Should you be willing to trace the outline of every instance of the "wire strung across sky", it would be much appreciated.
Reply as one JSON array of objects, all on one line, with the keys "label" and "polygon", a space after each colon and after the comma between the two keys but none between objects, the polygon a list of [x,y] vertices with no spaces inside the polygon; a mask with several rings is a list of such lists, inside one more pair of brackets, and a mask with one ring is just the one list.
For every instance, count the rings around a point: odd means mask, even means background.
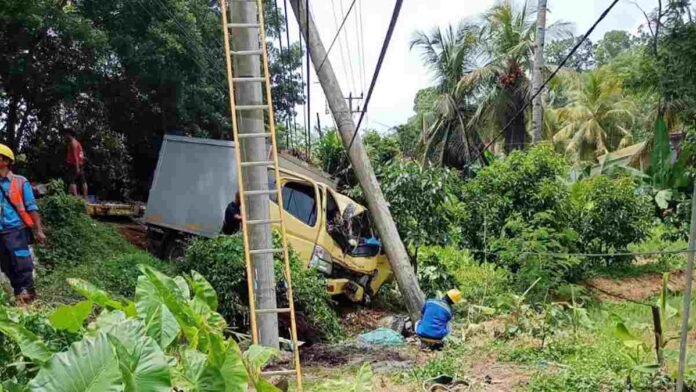
[{"label": "wire strung across sky", "polygon": [[403,0],[396,0],[395,6],[385,38],[377,64],[373,75],[368,93],[366,98],[357,124],[348,147],[345,151],[349,152],[355,140],[355,139],[359,132],[360,126],[366,112],[367,112],[369,103],[378,77],[390,42],[394,31],[403,2]]},{"label": "wire strung across sky", "polygon": [[356,3],[357,0],[353,0],[340,25],[337,30],[325,55],[316,71],[318,73],[320,72],[337,40],[346,23],[347,20]]}]

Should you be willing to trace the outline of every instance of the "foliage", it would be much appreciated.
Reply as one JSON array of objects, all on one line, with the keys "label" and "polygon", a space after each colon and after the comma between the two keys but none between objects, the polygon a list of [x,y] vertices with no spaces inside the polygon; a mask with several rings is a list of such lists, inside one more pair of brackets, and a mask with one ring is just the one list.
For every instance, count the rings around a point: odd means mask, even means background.
[{"label": "foliage", "polygon": [[461,291],[463,300],[472,304],[484,304],[491,298],[495,298],[508,290],[510,276],[506,269],[496,267],[493,263],[480,263],[463,250],[452,247],[446,247],[428,246],[421,249],[418,256],[418,276],[421,289],[430,297],[438,295],[452,288],[457,288]]},{"label": "foliage", "polygon": [[[84,326],[91,311],[75,313],[73,305],[57,308],[50,319],[55,329],[78,329],[84,334],[81,340],[71,344],[67,351],[48,351],[48,347],[38,336],[25,333],[23,339],[14,334],[8,337],[19,343],[23,354],[39,371],[27,384],[32,391],[135,391],[139,390],[164,391],[182,388],[194,391],[243,391],[250,383],[259,391],[278,391],[258,376],[259,370],[272,355],[270,349],[253,346],[243,355],[235,342],[224,337],[225,322],[215,310],[215,294],[210,285],[194,271],[191,276],[171,278],[149,267],[142,266],[135,301],[115,301],[105,292],[97,290],[85,282],[73,281],[79,292],[87,297],[86,306],[98,305],[102,308],[95,320]],[[165,312],[170,315],[175,339],[160,340],[159,329],[150,327]],[[35,351],[22,343],[29,340],[34,347],[44,346],[48,355],[34,356]],[[18,322],[7,317],[3,325],[22,330],[23,326]],[[10,311],[2,306],[0,310],[6,314]]]},{"label": "foliage", "polygon": [[538,212],[527,222],[518,214],[513,215],[507,220],[500,237],[492,243],[492,247],[496,252],[497,256],[496,263],[514,272],[513,279],[519,289],[525,289],[529,287],[537,280],[530,295],[538,299],[545,297],[551,290],[555,290],[566,282],[578,280],[583,267],[583,258],[565,254],[575,252],[578,247],[579,235],[572,229],[557,226],[553,218],[554,214],[549,212]]},{"label": "foliage", "polygon": [[600,175],[579,181],[572,186],[570,196],[574,218],[570,223],[571,227],[577,231],[580,236],[581,240],[579,249],[583,252],[598,253],[605,253],[625,251],[629,244],[639,242],[647,236],[650,223],[651,211],[648,198],[635,194],[633,183],[630,178],[622,178],[615,180]]},{"label": "foliage", "polygon": [[[246,328],[248,296],[243,246],[241,235],[234,236],[220,236],[213,239],[195,239],[187,250],[185,258],[176,266],[181,272],[194,268],[206,278],[219,295],[219,312],[236,328]],[[304,270],[301,263],[294,252],[291,252],[292,279],[294,298],[298,313],[302,312],[323,338],[331,340],[340,336],[341,331],[336,314],[331,307],[330,300],[326,292],[324,280],[313,270]],[[280,289],[284,280],[281,268],[282,260],[276,259],[276,280]],[[280,304],[285,300],[283,295],[279,295]],[[284,290],[278,290],[280,294]]]},{"label": "foliage", "polygon": [[350,381],[343,379],[336,381],[327,381],[311,389],[314,392],[331,392],[335,391],[358,392],[369,392],[373,390],[373,379],[372,381],[373,374],[369,363],[365,362],[358,370],[354,381]]},{"label": "foliage", "polygon": [[[564,177],[569,169],[563,158],[554,152],[551,144],[543,143],[525,152],[514,152],[505,159],[496,161],[489,166],[480,170],[473,179],[465,183],[460,190],[460,202],[455,209],[462,232],[462,244],[466,247],[479,250],[489,250],[491,241],[501,233],[507,219],[515,213],[521,214],[522,219],[529,220],[538,212],[553,211],[555,215],[553,219],[560,222],[565,220],[566,209],[564,207],[567,191],[566,185],[558,177]],[[476,254],[477,259],[482,255]]]},{"label": "foliage", "polygon": [[455,200],[454,192],[459,184],[459,180],[455,172],[446,169],[422,165],[416,162],[405,162],[395,161],[390,164],[381,168],[377,174],[386,199],[389,204],[391,213],[394,218],[401,237],[416,259],[420,245],[444,245],[453,242],[452,234],[453,216],[447,206]]},{"label": "foliage", "polygon": [[605,33],[602,39],[597,42],[594,55],[598,66],[603,66],[609,64],[618,56],[631,50],[636,40],[629,32],[621,30],[614,30]]},{"label": "foliage", "polygon": [[[558,66],[582,37],[569,37],[562,39],[555,40],[545,44],[545,60],[547,64]],[[577,51],[566,62],[565,67],[572,69],[578,72],[594,68],[595,63],[594,52],[594,47],[591,40],[587,38],[581,45]]]}]

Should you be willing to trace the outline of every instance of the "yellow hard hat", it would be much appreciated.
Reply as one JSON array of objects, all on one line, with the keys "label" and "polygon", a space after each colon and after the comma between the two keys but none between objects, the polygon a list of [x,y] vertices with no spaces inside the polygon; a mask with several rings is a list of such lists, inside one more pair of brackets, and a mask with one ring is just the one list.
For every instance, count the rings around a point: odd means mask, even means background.
[{"label": "yellow hard hat", "polygon": [[452,289],[447,292],[447,295],[453,303],[457,304],[457,303],[461,302],[462,297],[461,292],[457,289]]},{"label": "yellow hard hat", "polygon": [[8,158],[13,161],[15,161],[15,157],[13,151],[7,146],[3,144],[0,144],[0,155],[4,156]]}]

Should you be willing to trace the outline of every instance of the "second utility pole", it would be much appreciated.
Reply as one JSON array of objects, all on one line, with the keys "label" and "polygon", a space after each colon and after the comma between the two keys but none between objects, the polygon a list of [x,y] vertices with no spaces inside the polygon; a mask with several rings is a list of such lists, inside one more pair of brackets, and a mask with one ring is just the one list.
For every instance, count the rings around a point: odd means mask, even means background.
[{"label": "second utility pole", "polygon": [[[347,153],[356,176],[367,200],[368,207],[384,247],[410,315],[413,320],[420,320],[420,313],[423,302],[423,296],[415,272],[390,212],[387,203],[379,185],[360,137],[356,137],[352,146]],[[316,69],[324,62],[317,75],[329,104],[344,146],[347,150],[357,129],[352,116],[330,62],[326,57],[327,53],[320,37],[312,16],[306,8],[303,0],[289,0],[301,27],[302,34],[305,34],[305,41],[310,51],[312,61]]]},{"label": "second utility pole", "polygon": [[[547,6],[547,0],[538,0],[536,40],[535,55],[533,67],[532,84],[532,94],[536,93],[540,90],[543,83],[544,53],[545,41],[546,20]],[[532,116],[533,138],[532,143],[538,143],[542,140],[543,118],[543,94],[537,94],[533,102]]]},{"label": "second utility pole", "polygon": [[[254,254],[252,259],[256,289],[256,306],[258,310],[277,308],[273,254]],[[278,313],[257,313],[259,341],[261,345],[278,348],[279,344]],[[261,46],[259,29],[233,27],[231,31],[232,50],[240,52],[257,52]],[[230,22],[237,24],[259,24],[259,10],[256,2],[245,0],[230,0]],[[242,161],[258,162],[267,161],[269,148],[264,138],[252,137],[234,141],[241,149]],[[266,166],[242,167],[245,191],[269,191],[268,170]],[[238,112],[238,133],[265,133],[265,118],[263,109]],[[237,105],[261,105],[265,102],[261,83],[238,83],[235,87]],[[233,66],[237,77],[261,77],[261,55],[255,54],[234,56]],[[250,249],[269,249],[274,248],[270,225],[250,225],[248,234]],[[246,196],[247,220],[270,220],[270,205],[267,197]]]}]

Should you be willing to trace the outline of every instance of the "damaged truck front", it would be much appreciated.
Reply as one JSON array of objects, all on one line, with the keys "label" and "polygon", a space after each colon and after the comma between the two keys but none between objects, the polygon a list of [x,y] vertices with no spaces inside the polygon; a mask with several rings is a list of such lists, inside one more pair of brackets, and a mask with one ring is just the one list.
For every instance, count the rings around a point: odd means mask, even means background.
[{"label": "damaged truck front", "polygon": [[[328,175],[286,156],[280,160],[281,172],[280,182],[284,208],[282,212],[289,243],[298,254],[305,268],[315,268],[327,277],[327,291],[332,295],[343,295],[355,302],[368,302],[384,284],[392,279],[393,273],[379,241],[373,232],[368,213],[364,207],[336,191]],[[180,258],[188,238],[195,236],[213,237],[220,234],[225,207],[234,197],[237,187],[233,142],[170,136],[165,136],[148,201],[145,218],[149,228],[150,250],[162,258]],[[269,168],[269,186],[274,187],[277,180]],[[271,208],[272,219],[278,219],[279,208]],[[269,203],[276,204],[278,195],[270,196]]]}]

